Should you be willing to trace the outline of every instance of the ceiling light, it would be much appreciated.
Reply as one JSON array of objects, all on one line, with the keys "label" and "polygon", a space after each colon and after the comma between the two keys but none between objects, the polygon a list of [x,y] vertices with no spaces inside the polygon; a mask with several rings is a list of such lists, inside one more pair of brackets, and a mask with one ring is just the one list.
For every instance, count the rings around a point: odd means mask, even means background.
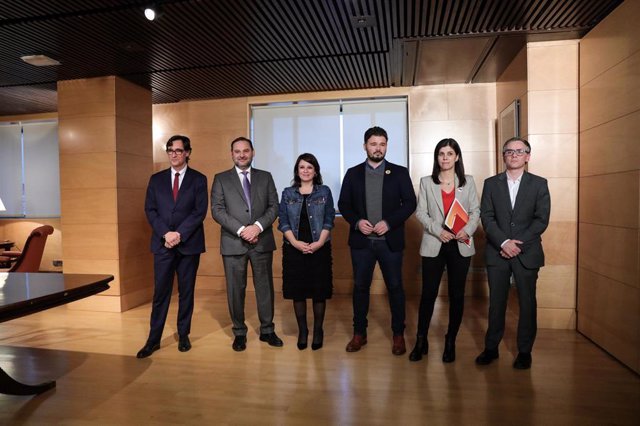
[{"label": "ceiling light", "polygon": [[36,66],[50,66],[61,65],[60,62],[48,56],[41,54],[36,55],[29,55],[21,56],[21,60],[29,64]]},{"label": "ceiling light", "polygon": [[162,11],[159,5],[153,5],[146,7],[144,11],[144,14],[147,20],[152,21],[161,16],[162,12]]}]

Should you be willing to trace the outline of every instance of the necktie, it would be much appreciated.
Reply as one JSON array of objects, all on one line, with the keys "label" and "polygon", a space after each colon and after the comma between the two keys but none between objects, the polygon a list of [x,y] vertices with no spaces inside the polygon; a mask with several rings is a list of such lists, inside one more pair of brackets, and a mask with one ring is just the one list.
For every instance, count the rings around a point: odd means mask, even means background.
[{"label": "necktie", "polygon": [[250,196],[251,184],[248,177],[248,171],[245,171],[241,172],[243,175],[243,182],[242,182],[245,199],[250,210],[251,208],[251,198]]},{"label": "necktie", "polygon": [[175,202],[177,199],[179,188],[179,179],[180,173],[176,172],[173,184],[173,198]]}]

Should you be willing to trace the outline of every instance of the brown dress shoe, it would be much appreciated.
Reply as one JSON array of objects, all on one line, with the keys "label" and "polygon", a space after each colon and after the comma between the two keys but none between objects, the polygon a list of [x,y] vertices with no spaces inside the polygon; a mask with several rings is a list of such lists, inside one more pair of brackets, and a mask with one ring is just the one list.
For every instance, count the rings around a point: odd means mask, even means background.
[{"label": "brown dress shoe", "polygon": [[346,349],[347,352],[355,352],[359,351],[362,347],[363,346],[367,344],[367,341],[366,336],[355,334],[357,335],[354,335],[350,342],[347,344]]},{"label": "brown dress shoe", "polygon": [[393,336],[393,340],[392,353],[395,355],[402,355],[406,353],[406,347],[404,337],[403,335],[395,335]]}]

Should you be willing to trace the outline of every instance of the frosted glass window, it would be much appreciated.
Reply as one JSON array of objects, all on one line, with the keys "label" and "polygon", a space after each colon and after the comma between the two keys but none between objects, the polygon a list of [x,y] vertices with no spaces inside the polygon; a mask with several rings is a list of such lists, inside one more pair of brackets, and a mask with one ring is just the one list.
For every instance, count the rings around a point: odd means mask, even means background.
[{"label": "frosted glass window", "polygon": [[0,157],[1,161],[0,172],[0,197],[6,209],[4,212],[0,211],[0,217],[11,217],[22,216],[23,212],[22,199],[22,154],[21,135],[22,127],[18,124],[13,124],[9,125],[0,125]]}]

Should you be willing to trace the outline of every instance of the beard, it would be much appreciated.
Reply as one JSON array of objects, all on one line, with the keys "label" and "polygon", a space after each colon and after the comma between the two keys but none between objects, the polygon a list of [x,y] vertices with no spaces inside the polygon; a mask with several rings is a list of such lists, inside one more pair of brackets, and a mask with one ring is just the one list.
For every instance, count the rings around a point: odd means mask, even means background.
[{"label": "beard", "polygon": [[[373,162],[378,163],[384,160],[385,156],[383,154],[379,153],[369,154],[368,152],[367,156],[369,160]],[[374,156],[377,154],[379,156]]]}]

